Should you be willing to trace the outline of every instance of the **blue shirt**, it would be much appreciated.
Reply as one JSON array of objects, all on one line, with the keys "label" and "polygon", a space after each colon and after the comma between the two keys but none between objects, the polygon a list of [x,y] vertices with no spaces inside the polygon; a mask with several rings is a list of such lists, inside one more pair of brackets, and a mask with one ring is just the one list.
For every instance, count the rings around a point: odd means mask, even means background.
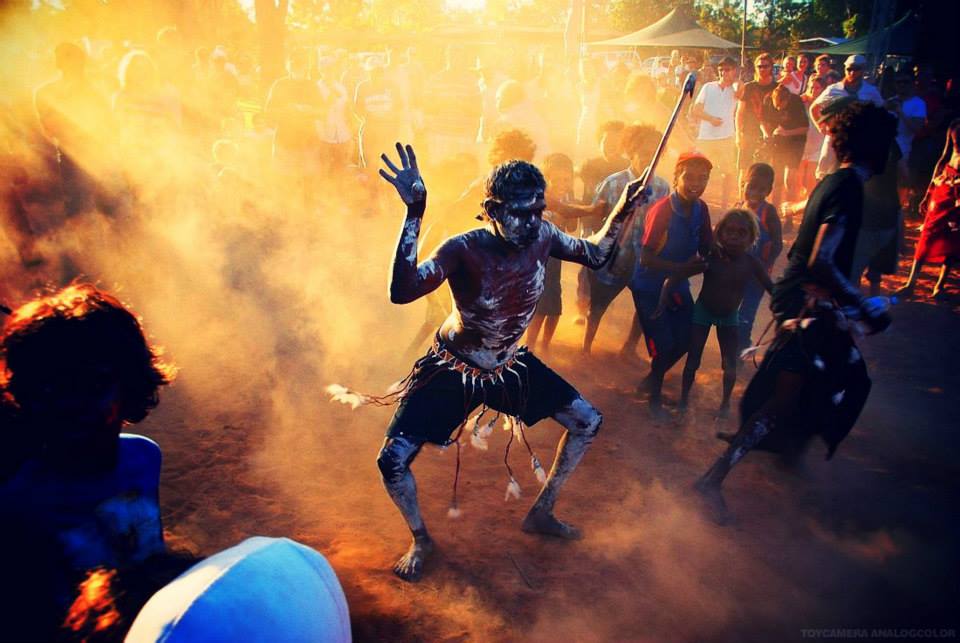
[{"label": "blue shirt", "polygon": [[[679,263],[688,261],[700,251],[706,251],[712,242],[712,232],[708,208],[700,198],[693,204],[689,216],[684,215],[678,195],[674,192],[652,205],[645,219],[644,230],[641,247],[653,250],[659,258]],[[656,270],[642,266],[638,266],[631,281],[631,290],[647,292],[658,292],[668,275],[665,271]],[[685,279],[686,287],[690,286]]]},{"label": "blue shirt", "polygon": [[[650,195],[646,202],[638,207],[630,228],[623,237],[627,241],[614,258],[607,266],[595,271],[595,276],[600,282],[610,285],[630,280],[637,266],[640,244],[642,239],[646,214],[651,205],[669,194],[671,186],[663,179],[655,174],[648,184]],[[627,184],[638,178],[629,166],[628,168],[607,177],[598,185],[593,203],[603,200],[607,205],[604,217],[608,216],[618,201]]]}]

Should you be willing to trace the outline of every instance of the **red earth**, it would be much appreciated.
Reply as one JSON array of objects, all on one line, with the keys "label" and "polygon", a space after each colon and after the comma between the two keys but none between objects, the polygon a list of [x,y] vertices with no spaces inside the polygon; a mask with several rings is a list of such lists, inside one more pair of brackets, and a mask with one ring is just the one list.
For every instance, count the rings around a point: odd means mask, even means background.
[{"label": "red earth", "polygon": [[[565,314],[551,351],[540,355],[604,412],[605,421],[595,445],[562,493],[556,512],[585,531],[582,542],[561,542],[524,534],[518,527],[537,486],[524,451],[515,447],[510,457],[524,491],[521,500],[503,501],[507,479],[502,460],[507,435],[497,430],[486,453],[464,446],[459,519],[446,518],[455,464],[454,450],[425,449],[414,466],[425,516],[439,545],[420,584],[401,583],[389,570],[408,542],[408,533],[381,486],[374,460],[392,409],[347,407],[326,402],[321,386],[349,376],[331,372],[315,374],[291,395],[251,393],[227,410],[196,399],[187,369],[156,411],[136,429],[157,439],[163,448],[162,504],[170,544],[207,555],[252,535],[288,536],[320,550],[336,569],[349,602],[354,638],[360,641],[789,641],[827,635],[821,631],[863,627],[879,641],[890,628],[957,629],[960,449],[955,412],[960,379],[953,367],[960,358],[957,281],[953,280],[945,303],[918,296],[893,308],[894,324],[886,333],[860,341],[875,385],[861,420],[832,461],[824,462],[822,445],[815,443],[800,471],[784,470],[767,454],[752,454],[732,473],[725,490],[735,520],[721,528],[703,517],[689,494],[690,485],[723,449],[713,434],[720,424],[711,413],[719,405],[719,352],[711,337],[687,418],[655,423],[632,391],[646,370],[644,358],[625,360],[616,356],[631,316],[630,298],[622,294],[605,319],[592,357],[578,351],[581,329]],[[379,391],[406,372],[412,360],[399,354],[411,335],[391,326],[354,360],[348,385]],[[550,461],[561,429],[545,420],[527,434],[541,460]],[[564,267],[565,310],[574,311],[575,269]],[[677,395],[679,367],[667,379],[665,392]],[[754,367],[743,363],[737,396]],[[931,274],[919,283],[918,293],[929,293]],[[224,378],[229,383],[244,377],[236,372]],[[884,282],[889,290],[903,278]]]}]

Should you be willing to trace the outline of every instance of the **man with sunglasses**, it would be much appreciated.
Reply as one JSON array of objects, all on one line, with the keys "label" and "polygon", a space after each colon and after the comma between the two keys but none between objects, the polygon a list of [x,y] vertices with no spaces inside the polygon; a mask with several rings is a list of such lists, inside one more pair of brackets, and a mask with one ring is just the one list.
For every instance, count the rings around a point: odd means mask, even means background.
[{"label": "man with sunglasses", "polygon": [[[507,417],[524,444],[523,428],[549,416],[565,427],[550,474],[544,476],[540,492],[521,525],[524,531],[569,539],[580,538],[580,531],[553,516],[557,493],[582,459],[600,428],[602,416],[579,392],[519,343],[544,290],[545,265],[550,257],[575,262],[598,270],[611,260],[623,227],[628,224],[636,207],[648,198],[641,178],[628,183],[601,229],[587,239],[572,238],[544,219],[546,183],[540,171],[529,162],[514,160],[496,166],[488,177],[482,206],[487,225],[445,240],[428,260],[418,263],[418,239],[426,205],[426,191],[412,147],[397,144],[399,166],[383,155],[382,177],[396,188],[407,209],[394,259],[389,291],[392,303],[410,303],[448,282],[452,294],[453,312],[439,327],[434,344],[395,391],[399,404],[377,461],[386,488],[414,536],[408,552],[394,565],[394,572],[405,581],[417,581],[434,546],[421,515],[411,464],[426,442],[445,446],[456,443],[468,416],[481,405]],[[511,473],[508,495],[520,493]],[[538,478],[539,461],[531,455]],[[455,496],[450,516],[458,511]]]},{"label": "man with sunglasses", "polygon": [[764,140],[771,135],[778,124],[778,118],[774,112],[769,97],[776,85],[773,70],[773,57],[768,53],[761,53],[755,60],[755,69],[756,79],[745,84],[740,93],[735,116],[738,177],[740,184],[744,181],[746,171],[754,162],[758,162]]}]

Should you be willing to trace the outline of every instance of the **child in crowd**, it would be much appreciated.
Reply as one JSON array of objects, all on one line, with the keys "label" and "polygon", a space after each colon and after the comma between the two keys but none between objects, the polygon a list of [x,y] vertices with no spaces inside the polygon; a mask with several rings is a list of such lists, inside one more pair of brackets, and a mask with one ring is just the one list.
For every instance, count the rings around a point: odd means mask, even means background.
[{"label": "child in crowd", "polygon": [[[765,163],[755,163],[748,170],[741,188],[741,200],[737,207],[745,209],[753,213],[757,220],[759,235],[756,242],[748,252],[761,261],[768,275],[771,273],[774,263],[782,251],[783,245],[781,222],[776,207],[766,200],[773,190],[775,173],[773,167]],[[740,306],[739,349],[744,350],[752,345],[751,334],[757,312],[763,296],[764,290],[759,282],[752,280],[746,285],[743,295],[743,300]]]},{"label": "child in crowd", "polygon": [[[544,292],[538,303],[527,331],[527,342],[530,349],[535,350],[541,328],[543,332],[540,351],[547,351],[557,326],[562,311],[561,262],[552,257],[547,260],[544,279]],[[574,174],[574,166],[572,161],[567,155],[560,153],[552,153],[545,158],[543,164],[543,174],[546,181],[545,199],[549,203],[557,201],[562,203],[570,200],[572,193]],[[543,215],[546,220],[562,226],[562,220],[549,210],[545,210]]]},{"label": "child in crowd", "polygon": [[[769,293],[772,289],[772,283],[762,263],[748,252],[758,239],[759,233],[756,219],[751,212],[741,209],[734,209],[727,212],[713,230],[716,243],[709,256],[704,271],[703,285],[693,309],[690,343],[682,378],[681,412],[687,408],[690,393],[711,326],[716,326],[722,361],[723,375],[723,396],[719,412],[720,418],[729,415],[730,400],[736,377],[739,318],[738,313],[746,286],[753,281],[759,282]],[[662,290],[658,314],[669,304],[675,278],[671,278]]]},{"label": "child in crowd", "polygon": [[132,569],[124,594],[144,600],[157,588],[187,567],[188,561],[163,563],[165,551],[158,499],[161,452],[156,443],[144,437],[120,432],[125,425],[142,420],[157,403],[158,388],[168,383],[174,372],[148,343],[137,318],[116,299],[91,285],[72,285],[13,310],[0,333],[0,407],[5,445],[0,468],[0,509],[5,521],[0,549],[4,571],[16,579],[17,591],[2,602],[12,618],[3,618],[14,639],[53,640],[86,574],[101,568],[122,575]]}]

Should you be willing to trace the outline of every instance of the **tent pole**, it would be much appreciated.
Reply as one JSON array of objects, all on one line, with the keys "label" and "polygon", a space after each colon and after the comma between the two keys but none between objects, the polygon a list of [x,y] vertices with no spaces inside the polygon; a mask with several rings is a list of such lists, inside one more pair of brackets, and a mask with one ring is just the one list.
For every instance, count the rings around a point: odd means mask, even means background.
[{"label": "tent pole", "polygon": [[741,71],[745,66],[746,62],[745,51],[745,41],[747,26],[747,9],[749,0],[743,0],[742,30],[741,34],[740,61]]}]

